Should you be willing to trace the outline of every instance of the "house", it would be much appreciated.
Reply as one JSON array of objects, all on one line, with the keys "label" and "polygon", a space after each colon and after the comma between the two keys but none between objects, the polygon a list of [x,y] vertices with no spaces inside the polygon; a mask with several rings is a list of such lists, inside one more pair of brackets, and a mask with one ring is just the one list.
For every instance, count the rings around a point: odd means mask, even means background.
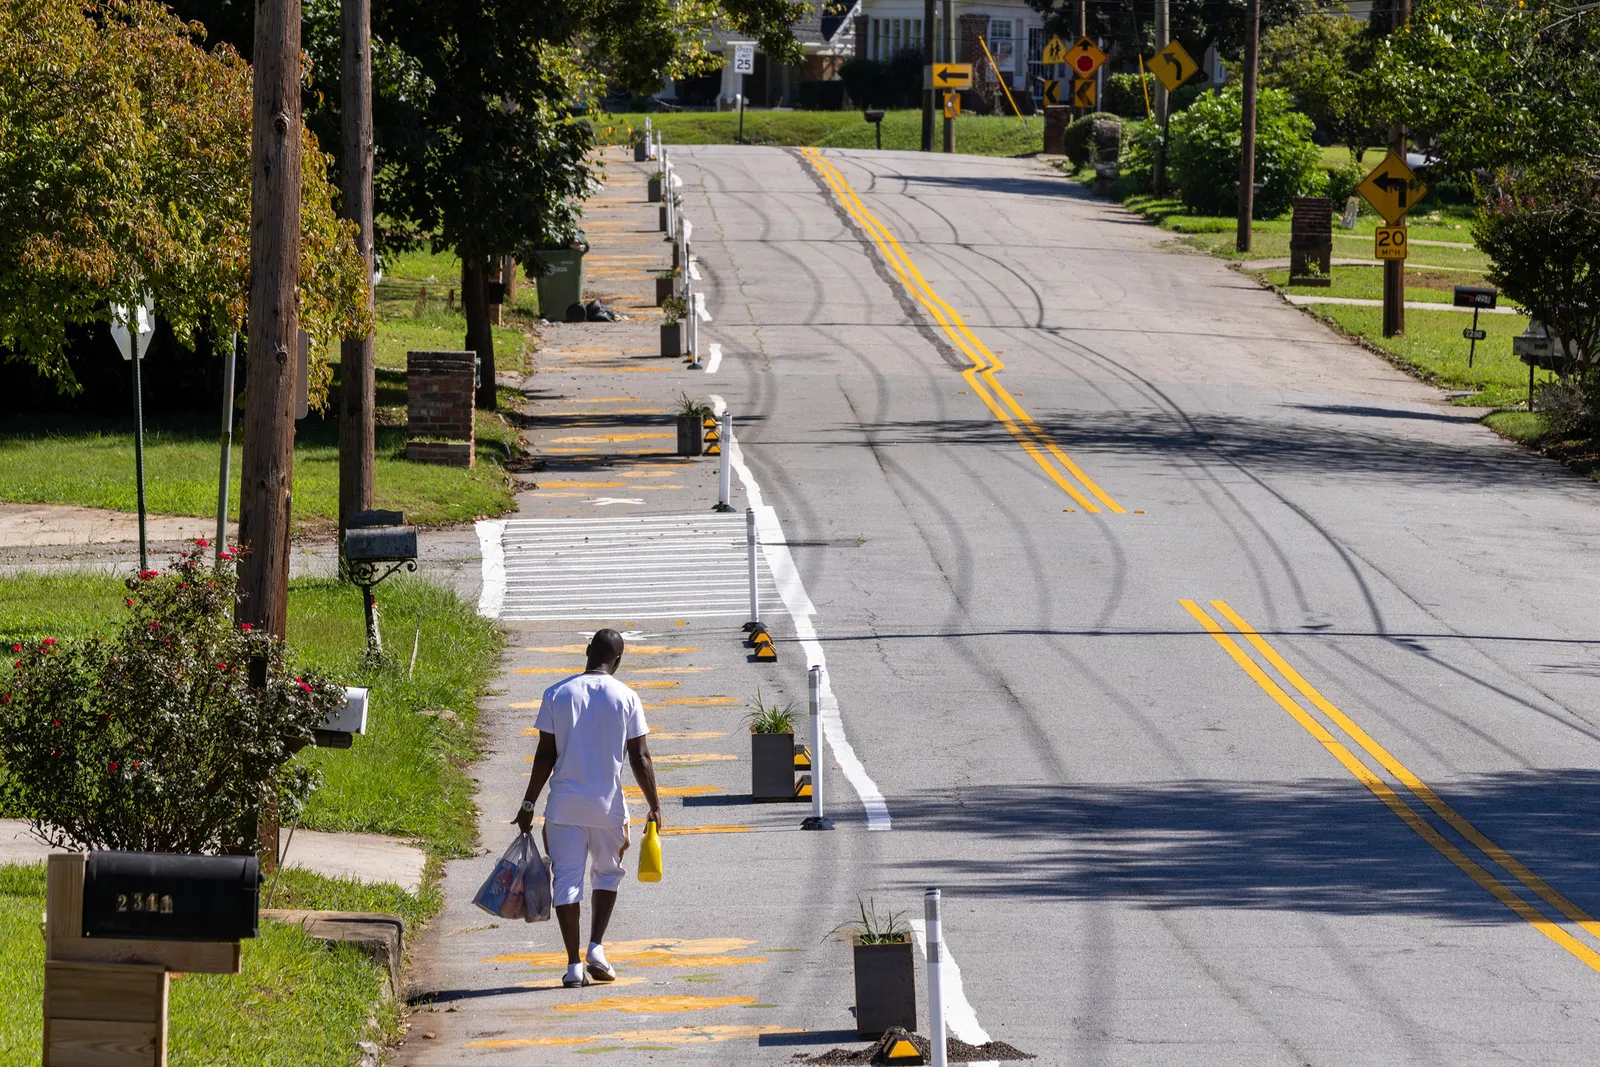
[{"label": "house", "polygon": [[[996,74],[1014,94],[1025,93],[1037,102],[1041,96],[1045,71],[1040,59],[1048,37],[1043,29],[1043,16],[1020,3],[992,3],[952,0],[952,15],[955,21],[955,62],[973,63],[976,77],[986,80]],[[860,0],[855,17],[855,55],[884,62],[903,49],[922,50],[924,4],[919,0]],[[935,37],[941,51],[944,34],[942,1],[936,6]]]},{"label": "house", "polygon": [[660,95],[686,107],[713,105],[719,108],[733,107],[742,91],[749,107],[795,107],[800,101],[801,83],[834,80],[841,65],[856,54],[854,17],[861,4],[842,4],[835,0],[811,0],[804,14],[792,25],[791,32],[805,54],[801,65],[773,64],[763,52],[756,51],[753,73],[741,76],[733,70],[732,46],[738,39],[730,34],[712,42],[707,50],[728,60],[720,69],[702,77],[668,84]]}]

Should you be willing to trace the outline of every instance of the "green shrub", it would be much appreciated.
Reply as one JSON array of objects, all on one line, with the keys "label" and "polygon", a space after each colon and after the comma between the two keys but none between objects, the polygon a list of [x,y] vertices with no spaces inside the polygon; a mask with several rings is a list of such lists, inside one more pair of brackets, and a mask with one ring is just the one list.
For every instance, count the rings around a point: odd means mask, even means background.
[{"label": "green shrub", "polygon": [[1156,82],[1154,75],[1147,72],[1142,77],[1145,88],[1141,89],[1141,75],[1137,73],[1122,73],[1110,75],[1107,80],[1105,98],[1102,102],[1104,110],[1124,118],[1142,120],[1147,118],[1145,90],[1149,92],[1149,98],[1152,108],[1155,100]]},{"label": "green shrub", "polygon": [[1333,201],[1335,214],[1342,210],[1349,197],[1356,194],[1356,188],[1364,176],[1364,170],[1354,162],[1348,162],[1343,167],[1325,168],[1326,181],[1325,194]]},{"label": "green shrub", "polygon": [[854,107],[861,109],[878,106],[886,106],[886,99],[883,92],[885,77],[885,64],[863,57],[849,59],[839,68],[839,77]]},{"label": "green shrub", "polygon": [[1088,165],[1094,159],[1093,124],[1096,115],[1088,114],[1069,123],[1063,134],[1063,151],[1075,169],[1080,169]]},{"label": "green shrub", "polygon": [[1161,143],[1160,125],[1153,121],[1135,121],[1123,123],[1123,142],[1119,162],[1118,195],[1151,191],[1155,162]]},{"label": "green shrub", "polygon": [[[1208,93],[1171,119],[1169,165],[1172,183],[1180,189],[1184,205],[1198,214],[1223,215],[1237,213],[1236,186],[1239,174],[1242,112],[1239,87],[1231,86],[1217,93]],[[1320,151],[1311,139],[1312,120],[1293,110],[1285,92],[1262,88],[1257,101],[1255,180],[1262,187],[1254,199],[1255,218],[1274,218],[1289,210],[1295,196],[1323,195],[1327,177],[1320,163]]]},{"label": "green shrub", "polygon": [[[64,641],[49,637],[9,647],[15,663],[0,687],[0,765],[5,768],[6,807],[28,818],[34,830],[56,847],[195,853],[254,851],[255,822],[265,797],[279,797],[285,817],[299,810],[316,784],[316,774],[291,757],[345,696],[343,687],[313,672],[294,670],[282,641],[232,624],[237,582],[232,557],[211,565],[206,541],[199,541],[164,574],[151,569],[128,581],[125,620],[111,636]],[[265,687],[250,685],[250,663],[265,661]]]}]

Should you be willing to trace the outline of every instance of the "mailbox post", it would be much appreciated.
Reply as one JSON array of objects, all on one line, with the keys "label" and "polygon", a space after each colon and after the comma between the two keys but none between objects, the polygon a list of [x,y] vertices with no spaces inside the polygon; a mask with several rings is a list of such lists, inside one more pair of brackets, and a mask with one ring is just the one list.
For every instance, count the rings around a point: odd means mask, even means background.
[{"label": "mailbox post", "polygon": [[1470,341],[1469,354],[1469,369],[1473,365],[1476,341],[1485,339],[1487,333],[1479,328],[1479,314],[1482,309],[1495,309],[1497,302],[1498,290],[1492,287],[1454,286],[1453,301],[1455,307],[1471,307],[1474,313],[1472,327],[1463,331],[1464,335]]},{"label": "mailbox post", "polygon": [[868,109],[863,112],[864,120],[874,126],[876,148],[882,149],[881,133],[882,123],[885,113],[882,109]]},{"label": "mailbox post", "polygon": [[351,518],[343,534],[344,557],[349,575],[362,590],[366,622],[368,653],[374,655],[382,653],[381,637],[374,591],[378,584],[401,569],[416,572],[417,527],[405,525],[402,512],[380,511],[362,511]]},{"label": "mailbox post", "polygon": [[256,857],[93,852],[53,854],[48,860],[44,999],[43,1067],[67,1067],[88,1063],[112,1067],[165,1067],[169,976],[171,972],[240,974],[240,939],[257,936],[260,872]]}]

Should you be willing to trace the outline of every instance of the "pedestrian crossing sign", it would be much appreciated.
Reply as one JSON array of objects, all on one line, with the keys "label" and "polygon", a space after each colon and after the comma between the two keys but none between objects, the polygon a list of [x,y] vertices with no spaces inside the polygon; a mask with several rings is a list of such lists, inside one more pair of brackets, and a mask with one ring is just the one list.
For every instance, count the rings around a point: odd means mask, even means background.
[{"label": "pedestrian crossing sign", "polygon": [[1058,64],[1068,62],[1069,48],[1059,36],[1053,36],[1042,51],[1041,62],[1045,64]]}]

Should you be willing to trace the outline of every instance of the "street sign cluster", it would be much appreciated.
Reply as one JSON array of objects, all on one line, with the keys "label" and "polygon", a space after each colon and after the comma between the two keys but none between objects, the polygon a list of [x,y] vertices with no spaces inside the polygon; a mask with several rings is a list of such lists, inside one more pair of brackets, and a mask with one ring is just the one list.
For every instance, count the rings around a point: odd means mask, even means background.
[{"label": "street sign cluster", "polygon": [[1388,224],[1375,230],[1375,258],[1382,260],[1403,260],[1407,258],[1408,241],[1402,219],[1428,190],[1398,154],[1391,152],[1358,184],[1358,191]]}]

